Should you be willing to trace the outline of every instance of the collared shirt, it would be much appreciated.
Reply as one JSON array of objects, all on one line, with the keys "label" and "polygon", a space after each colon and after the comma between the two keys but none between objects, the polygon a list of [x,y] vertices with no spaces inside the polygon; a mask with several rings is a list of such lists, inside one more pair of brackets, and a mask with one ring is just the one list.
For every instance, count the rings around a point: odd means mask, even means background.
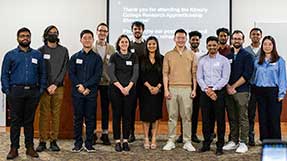
[{"label": "collared shirt", "polygon": [[131,51],[131,52],[136,54],[139,60],[139,62],[141,62],[141,58],[142,58],[145,52],[145,42],[143,38],[140,43],[136,42],[137,41],[132,41],[130,45]]},{"label": "collared shirt", "polygon": [[255,85],[259,87],[279,87],[278,98],[284,98],[285,94],[286,94],[287,86],[286,73],[285,62],[283,58],[281,56],[276,62],[272,63],[271,63],[267,60],[264,61],[262,65],[258,64],[259,59],[257,58],[254,63],[254,68],[255,66],[253,77],[254,75],[252,82]]},{"label": "collared shirt", "polygon": [[103,65],[101,57],[96,53],[92,50],[91,50],[87,53],[86,54],[84,50],[81,50],[73,55],[70,60],[69,76],[72,82],[72,92],[73,96],[83,97],[85,95],[83,95],[77,91],[77,89],[76,85],[81,84],[86,88],[90,89],[91,90],[89,95],[87,95],[93,97],[96,95],[97,91],[97,87],[99,83],[101,78]]},{"label": "collared shirt", "polygon": [[231,53],[226,56],[231,64],[231,71],[230,78],[228,84],[231,85],[233,84],[241,78],[239,77],[243,77],[244,78],[246,82],[240,86],[236,88],[236,91],[239,92],[249,92],[249,85],[250,87],[249,81],[252,75],[254,67],[253,60],[254,60],[253,55],[248,52],[243,48],[240,48],[239,52],[236,54],[234,53],[234,49],[231,50]]},{"label": "collared shirt", "polygon": [[230,45],[227,45],[227,43],[224,47],[224,48],[219,47],[218,51],[221,55],[226,56],[229,54],[230,54],[231,50],[231,49]]},{"label": "collared shirt", "polygon": [[200,59],[207,55],[205,52],[201,51],[197,51],[196,53],[195,51],[195,55],[197,59],[197,61],[198,63]]},{"label": "collared shirt", "polygon": [[214,90],[221,90],[228,82],[231,68],[228,59],[218,53],[214,57],[210,57],[210,55],[207,55],[201,58],[198,64],[197,73],[197,80],[200,87],[203,92],[206,88],[210,87]]},{"label": "collared shirt", "polygon": [[246,50],[254,56],[254,58],[260,55],[261,51],[259,46],[259,48],[255,48],[250,45],[246,47],[245,50]]},{"label": "collared shirt", "polygon": [[179,52],[175,47],[174,49],[166,53],[164,57],[163,68],[163,77],[167,77],[169,86],[181,86],[185,87],[187,86],[191,87],[193,79],[194,78],[196,78],[197,62],[197,60],[195,54],[190,50],[186,48],[184,50],[181,55]]},{"label": "collared shirt", "polygon": [[47,76],[48,86],[52,84],[54,84],[58,86],[63,86],[64,78],[68,67],[69,55],[67,48],[62,46],[58,44],[57,47],[53,48],[51,48],[47,45],[45,45],[41,47],[38,49],[43,55],[44,60],[47,73]]},{"label": "collared shirt", "polygon": [[18,47],[6,53],[6,54],[3,61],[2,68],[1,78],[2,86],[2,91],[7,94],[9,93],[9,88],[14,85],[32,85],[39,86],[41,91],[43,91],[46,87],[46,71],[45,66],[42,55],[39,51],[29,48],[27,52],[22,51],[19,47]]}]

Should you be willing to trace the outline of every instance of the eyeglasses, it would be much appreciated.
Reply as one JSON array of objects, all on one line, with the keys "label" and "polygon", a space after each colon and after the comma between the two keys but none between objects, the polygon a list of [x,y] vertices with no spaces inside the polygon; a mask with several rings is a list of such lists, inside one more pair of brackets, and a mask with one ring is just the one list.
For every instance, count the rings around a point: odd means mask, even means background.
[{"label": "eyeglasses", "polygon": [[107,33],[109,31],[107,30],[97,30],[98,32],[102,32]]},{"label": "eyeglasses", "polygon": [[20,35],[17,37],[22,38],[30,38],[31,35]]}]

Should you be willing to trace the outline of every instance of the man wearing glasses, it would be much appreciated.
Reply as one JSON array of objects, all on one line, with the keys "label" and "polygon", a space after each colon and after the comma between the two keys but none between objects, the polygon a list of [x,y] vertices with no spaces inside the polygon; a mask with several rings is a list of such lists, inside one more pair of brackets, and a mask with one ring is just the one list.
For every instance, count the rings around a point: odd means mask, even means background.
[{"label": "man wearing glasses", "polygon": [[29,29],[24,27],[18,30],[17,35],[18,47],[6,53],[3,61],[2,68],[1,78],[2,88],[2,92],[5,93],[8,98],[8,102],[11,108],[11,120],[10,137],[11,145],[10,150],[7,156],[8,160],[16,158],[18,156],[19,142],[20,131],[22,125],[24,128],[26,154],[32,157],[40,157],[34,149],[33,136],[34,138],[34,129],[33,127],[34,117],[37,105],[42,92],[43,92],[46,87],[46,75],[45,66],[42,54],[38,51],[30,48],[31,38],[31,33]]}]

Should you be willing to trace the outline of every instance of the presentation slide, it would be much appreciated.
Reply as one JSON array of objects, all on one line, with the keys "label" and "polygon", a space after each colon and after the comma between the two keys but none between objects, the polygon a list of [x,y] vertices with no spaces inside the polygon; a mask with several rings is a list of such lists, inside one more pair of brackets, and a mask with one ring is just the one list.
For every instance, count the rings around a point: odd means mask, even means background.
[{"label": "presentation slide", "polygon": [[205,41],[208,36],[216,35],[216,29],[221,27],[230,28],[230,0],[219,0],[215,1],[205,0],[176,0],[178,1],[170,0],[159,1],[141,0],[109,0],[108,5],[108,18],[107,18],[110,28],[109,41],[114,45],[119,35],[126,34],[132,39],[131,24],[135,21],[140,21],[145,24],[144,39],[151,35],[156,36],[159,40],[162,55],[167,51],[170,50],[174,47],[173,36],[174,38],[174,33],[177,29],[182,28],[189,32],[195,30],[200,31],[203,35],[200,48],[202,51],[206,51],[205,45]]}]

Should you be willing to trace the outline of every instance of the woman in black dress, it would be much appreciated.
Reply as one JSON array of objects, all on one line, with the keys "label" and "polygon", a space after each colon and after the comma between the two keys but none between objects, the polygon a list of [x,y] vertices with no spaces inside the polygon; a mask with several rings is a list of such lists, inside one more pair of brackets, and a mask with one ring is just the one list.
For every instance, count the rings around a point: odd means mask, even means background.
[{"label": "woman in black dress", "polygon": [[[151,148],[152,149],[156,149],[156,136],[158,128],[158,120],[162,118],[162,112],[163,94],[162,85],[163,87],[162,80],[162,72],[163,56],[160,54],[158,41],[156,37],[150,36],[146,42],[146,46],[145,53],[141,61],[141,70],[140,68],[141,76],[141,83],[144,85],[141,91],[140,108],[140,118],[143,122],[144,136],[145,136],[144,143],[144,148],[147,149]],[[150,145],[148,135],[149,126],[152,122],[152,141]]]}]

